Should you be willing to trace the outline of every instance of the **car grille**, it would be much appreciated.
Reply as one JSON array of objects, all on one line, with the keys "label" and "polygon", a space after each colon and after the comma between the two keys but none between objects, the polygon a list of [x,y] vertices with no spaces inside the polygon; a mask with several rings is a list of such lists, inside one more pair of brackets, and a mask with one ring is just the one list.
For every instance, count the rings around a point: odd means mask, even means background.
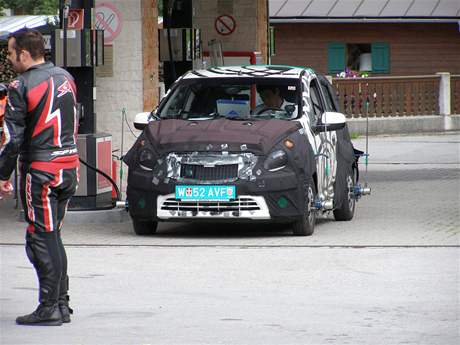
[{"label": "car grille", "polygon": [[185,220],[200,219],[252,219],[257,220],[270,219],[270,215],[269,210],[264,198],[261,196],[241,195],[236,199],[229,201],[182,201],[175,198],[175,194],[169,194],[167,195],[158,195],[157,200],[157,217],[160,219],[180,219]]},{"label": "car grille", "polygon": [[238,176],[238,164],[221,165],[217,165],[213,167],[207,167],[202,165],[190,164],[181,164],[180,177],[186,179],[193,179],[206,181],[207,180],[215,181],[216,180],[223,180],[236,179]]},{"label": "car grille", "polygon": [[161,207],[161,210],[172,211],[181,211],[214,212],[219,213],[229,211],[258,211],[261,209],[259,205],[256,201],[251,198],[239,198],[235,200],[231,201],[215,201],[209,202],[187,201],[180,201],[173,198],[168,198],[170,199],[166,199]]},{"label": "car grille", "polygon": [[238,180],[244,180],[253,181],[257,178],[253,174],[253,170],[257,163],[259,157],[249,152],[233,153],[209,152],[177,153],[171,152],[166,157],[166,178],[175,180],[182,183],[218,184],[234,182]]}]

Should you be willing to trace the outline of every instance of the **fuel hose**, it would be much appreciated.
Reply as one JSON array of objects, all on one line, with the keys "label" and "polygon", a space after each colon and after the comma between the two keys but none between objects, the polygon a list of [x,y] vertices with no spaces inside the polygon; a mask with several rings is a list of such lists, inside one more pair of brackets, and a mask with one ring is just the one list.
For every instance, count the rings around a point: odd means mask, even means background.
[{"label": "fuel hose", "polygon": [[[104,172],[97,168],[91,165],[79,157],[79,161],[84,165],[90,169],[101,175],[105,178],[111,183],[114,188],[116,192],[116,201],[121,201],[121,193],[118,187],[113,179],[108,175]],[[116,207],[116,203],[111,206],[107,207],[97,208],[96,210],[112,209]],[[87,210],[85,209],[77,209],[80,210]]]}]

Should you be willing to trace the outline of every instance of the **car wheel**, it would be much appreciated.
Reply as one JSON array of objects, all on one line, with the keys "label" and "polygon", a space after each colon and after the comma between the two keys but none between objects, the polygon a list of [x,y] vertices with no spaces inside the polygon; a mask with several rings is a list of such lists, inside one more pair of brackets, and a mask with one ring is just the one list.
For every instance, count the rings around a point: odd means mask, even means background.
[{"label": "car wheel", "polygon": [[132,219],[134,231],[137,235],[154,235],[157,229],[157,222],[151,221],[138,220]]},{"label": "car wheel", "polygon": [[310,236],[314,233],[314,229],[316,221],[316,210],[314,209],[313,204],[315,197],[315,188],[311,179],[306,182],[305,187],[305,198],[304,211],[302,216],[298,220],[294,222],[293,227],[293,234],[297,236]]},{"label": "car wheel", "polygon": [[355,210],[356,200],[353,193],[353,189],[355,184],[355,175],[352,168],[351,172],[347,173],[346,180],[346,190],[340,208],[338,208],[333,211],[334,217],[336,221],[349,221],[353,218]]}]

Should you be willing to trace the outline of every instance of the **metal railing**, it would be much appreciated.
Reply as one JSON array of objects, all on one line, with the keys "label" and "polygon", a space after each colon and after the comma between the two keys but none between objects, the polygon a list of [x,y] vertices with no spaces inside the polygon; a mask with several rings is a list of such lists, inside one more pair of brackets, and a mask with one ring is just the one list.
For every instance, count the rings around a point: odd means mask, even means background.
[{"label": "metal railing", "polygon": [[440,75],[423,75],[421,76],[405,76],[383,77],[353,78],[348,79],[334,78],[333,82],[338,92],[338,97],[340,105],[340,111],[350,118],[371,117],[377,117],[427,115],[439,114],[439,95]]}]

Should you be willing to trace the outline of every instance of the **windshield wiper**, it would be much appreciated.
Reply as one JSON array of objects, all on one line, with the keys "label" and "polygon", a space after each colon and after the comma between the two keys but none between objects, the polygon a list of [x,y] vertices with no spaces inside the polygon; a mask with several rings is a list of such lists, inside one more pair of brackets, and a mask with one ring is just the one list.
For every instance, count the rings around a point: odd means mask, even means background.
[{"label": "windshield wiper", "polygon": [[260,119],[258,119],[253,117],[243,116],[233,116],[229,117],[227,117],[225,118],[229,120],[242,121],[256,121]]}]

